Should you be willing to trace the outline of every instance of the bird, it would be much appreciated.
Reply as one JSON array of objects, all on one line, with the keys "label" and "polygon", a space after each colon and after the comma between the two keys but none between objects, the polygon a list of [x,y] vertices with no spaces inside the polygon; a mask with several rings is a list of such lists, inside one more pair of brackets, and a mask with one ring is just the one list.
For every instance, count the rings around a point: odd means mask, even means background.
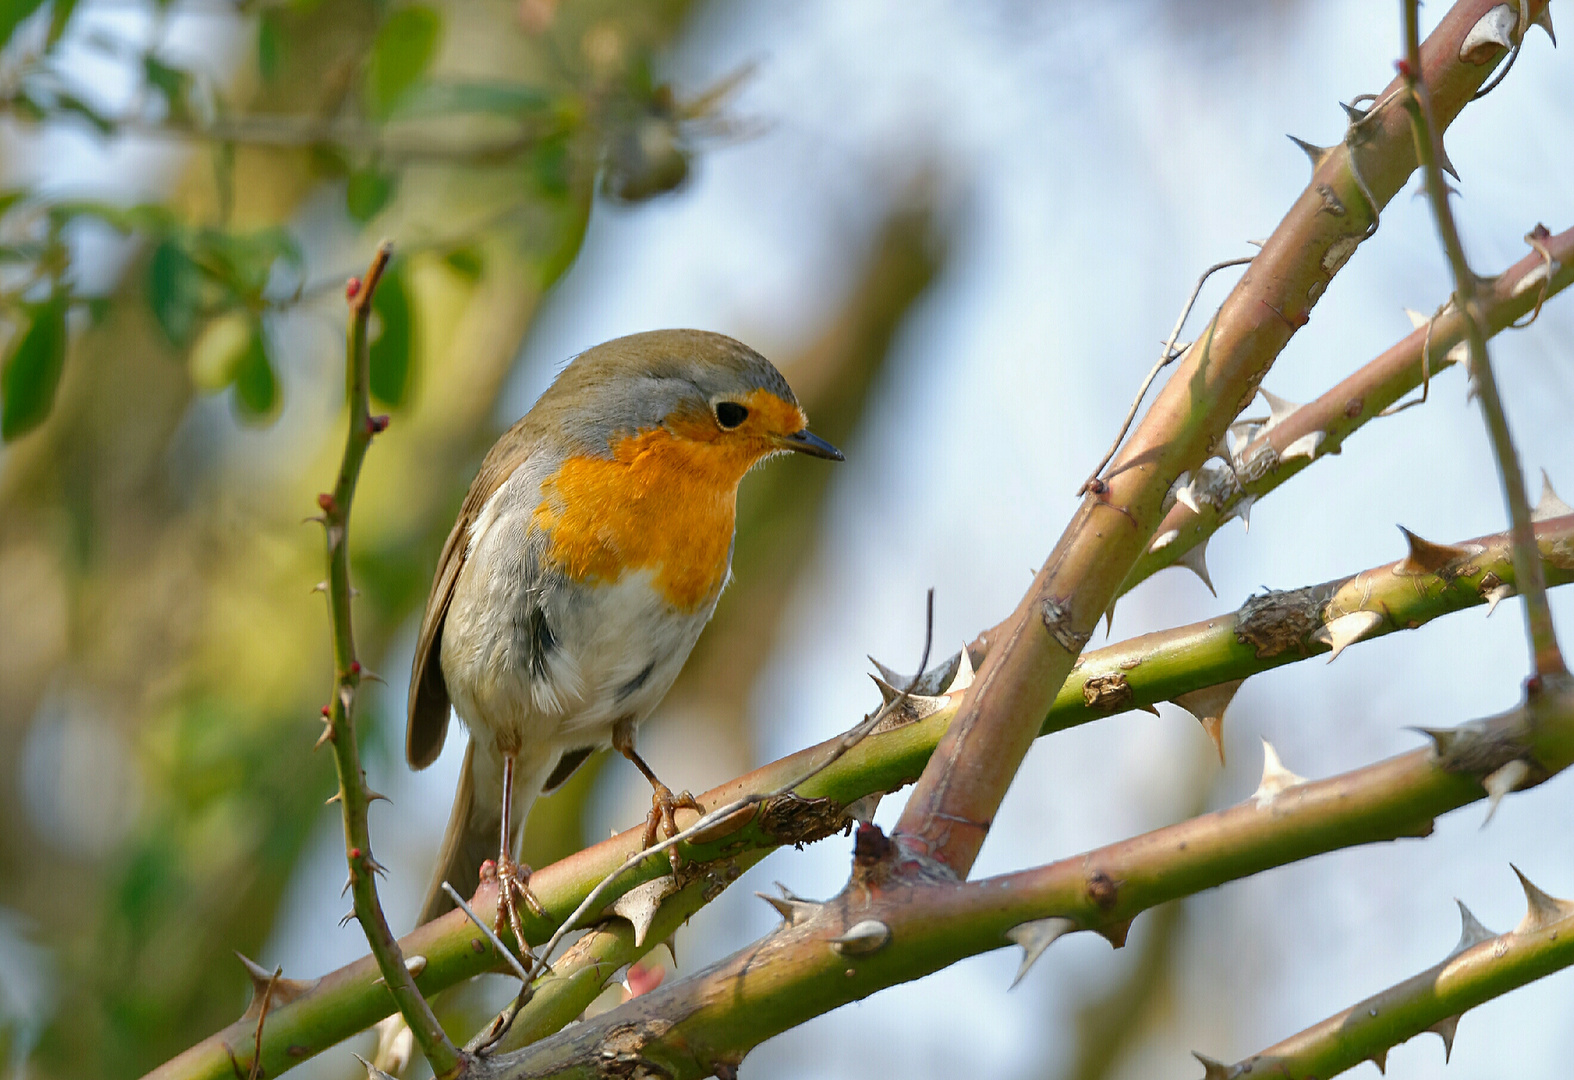
[{"label": "bird", "polygon": [[453,906],[441,884],[474,884],[485,860],[495,856],[499,886],[498,931],[506,924],[526,952],[519,902],[541,913],[516,852],[535,798],[560,786],[594,751],[611,746],[631,762],[653,787],[643,844],[677,833],[675,810],[701,808],[687,791],[675,796],[635,750],[635,733],[676,679],[730,577],[737,487],[761,460],[789,452],[842,462],[842,452],[808,430],[807,417],[782,374],[759,353],[731,337],[698,329],[641,332],[597,345],[570,360],[532,407],[487,452],[442,549],[418,634],[408,700],[406,760],[417,771],[433,763],[444,745],[451,708],[470,733],[457,790],[419,922],[429,922]]}]

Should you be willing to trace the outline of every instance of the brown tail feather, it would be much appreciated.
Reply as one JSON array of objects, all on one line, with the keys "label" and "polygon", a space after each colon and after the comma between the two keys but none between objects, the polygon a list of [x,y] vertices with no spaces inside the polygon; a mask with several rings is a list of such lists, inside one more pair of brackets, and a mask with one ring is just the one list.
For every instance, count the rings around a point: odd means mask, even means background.
[{"label": "brown tail feather", "polygon": [[475,744],[472,740],[466,751],[449,820],[418,922],[424,924],[446,913],[456,906],[441,886],[446,879],[462,895],[468,896],[476,889],[482,862],[497,855],[499,845],[497,812],[477,806],[474,767]]}]

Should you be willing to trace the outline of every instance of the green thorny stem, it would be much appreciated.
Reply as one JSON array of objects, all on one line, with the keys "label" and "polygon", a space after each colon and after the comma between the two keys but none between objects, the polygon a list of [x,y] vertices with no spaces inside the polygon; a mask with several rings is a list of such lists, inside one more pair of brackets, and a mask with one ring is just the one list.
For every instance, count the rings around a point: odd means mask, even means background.
[{"label": "green thorny stem", "polygon": [[[1231,427],[1242,435],[1224,463],[1191,480],[1191,504],[1178,498],[1157,528],[1154,539],[1123,582],[1118,593],[1124,595],[1158,571],[1175,564],[1193,570],[1212,591],[1205,553],[1210,538],[1233,517],[1245,517],[1248,509],[1304,469],[1341,450],[1348,439],[1368,423],[1425,400],[1430,380],[1464,357],[1464,318],[1449,304],[1445,309],[1318,397],[1284,414],[1290,403],[1278,402],[1265,423],[1241,420]],[[1486,298],[1488,335],[1528,325],[1517,320],[1538,314],[1541,305],[1574,283],[1574,228],[1550,236],[1538,227],[1529,237],[1538,247],[1497,276]],[[1423,394],[1402,406],[1395,403],[1419,387]]]},{"label": "green thorny stem", "polygon": [[[1510,517],[1517,575],[1524,605],[1533,669],[1540,678],[1564,675],[1567,671],[1557,641],[1531,526],[1531,514],[1518,455],[1508,425],[1490,359],[1483,327],[1487,325],[1487,316],[1478,294],[1478,280],[1468,263],[1449,202],[1449,189],[1441,164],[1439,134],[1433,121],[1430,93],[1422,74],[1418,20],[1419,0],[1403,0],[1405,57],[1397,67],[1408,91],[1403,100],[1412,122],[1417,155],[1436,224],[1455,282],[1455,305],[1464,317],[1469,354],[1468,369],[1474,381],[1490,437]],[[1517,40],[1530,30],[1529,5],[1524,5],[1514,35]]]},{"label": "green thorny stem", "polygon": [[[1285,1080],[1316,1080],[1331,1077],[1370,1060],[1384,1072],[1389,1048],[1425,1032],[1437,1033],[1443,1040],[1445,1059],[1450,1055],[1455,1032],[1464,1011],[1574,964],[1574,901],[1552,897],[1535,886],[1515,868],[1527,900],[1527,912],[1515,929],[1497,935],[1481,925],[1461,900],[1459,904],[1462,927],[1458,944],[1441,962],[1237,1063],[1227,1064],[1196,1054],[1206,1068],[1205,1080],[1233,1080],[1245,1076],[1268,1076]],[[1499,1060],[1513,1060],[1507,1052]]]},{"label": "green thorny stem", "polygon": [[361,925],[384,982],[438,1078],[457,1075],[465,1059],[448,1038],[416,984],[378,901],[374,875],[383,868],[373,859],[369,837],[368,808],[376,796],[367,785],[359,757],[354,715],[365,673],[355,655],[348,550],[348,523],[360,469],[373,437],[386,427],[386,419],[369,415],[369,324],[373,294],[393,251],[389,241],[378,246],[363,280],[350,279],[346,289],[349,311],[347,339],[348,432],[342,461],[333,493],[319,496],[329,564],[328,597],[335,666],[334,696],[326,709],[323,739],[332,745],[338,775],[349,876],[347,886],[353,897],[352,915]]},{"label": "green thorny stem", "polygon": [[[1197,706],[1187,695],[1328,652],[1322,630],[1358,611],[1382,611],[1386,618],[1359,627],[1359,643],[1506,595],[1514,583],[1507,533],[1446,546],[1416,544],[1406,558],[1320,585],[1250,598],[1238,611],[1087,652],[1040,724],[1045,734],[1164,701],[1177,701],[1206,721],[1223,715]],[[616,970],[644,954],[777,845],[825,836],[841,827],[850,805],[872,793],[894,791],[916,778],[955,715],[961,693],[935,696],[953,677],[958,657],[927,674],[907,722],[870,736],[800,790],[805,799],[769,806],[715,836],[679,847],[685,863],[677,892],[662,899],[641,945],[624,919],[603,921],[558,959],[499,1050],[538,1040],[581,1012]],[[277,995],[264,1035],[264,1063],[271,1073],[311,1056],[386,1016],[389,1003],[368,957],[308,984],[289,981],[292,998]],[[535,872],[531,885],[552,918],[525,917],[531,944],[541,944],[592,889],[642,845],[637,828]],[[499,966],[465,915],[456,910],[404,938],[405,951],[428,959],[421,983],[429,994]],[[245,1017],[157,1071],[161,1080],[219,1080],[230,1075],[228,1046],[250,1045],[254,1026]],[[701,795],[703,805],[717,808],[749,793],[773,791],[819,762],[838,745],[836,739],[789,756]],[[1574,583],[1574,514],[1538,522],[1537,536],[1550,581]],[[670,872],[664,859],[652,859],[620,877],[607,900]],[[482,883],[472,904],[484,920],[496,914],[496,883]]]},{"label": "green thorny stem", "polygon": [[[1119,947],[1134,917],[1156,905],[1328,851],[1377,842],[1429,836],[1437,816],[1481,799],[1536,785],[1574,762],[1574,689],[1560,682],[1536,699],[1503,714],[1447,729],[1427,729],[1433,745],[1319,781],[1295,776],[1266,754],[1262,784],[1240,804],[1043,866],[969,883],[944,874],[912,874],[908,855],[873,829],[860,832],[850,881],[840,894],[824,903],[791,897],[778,906],[784,920],[771,934],[688,978],[661,987],[593,1020],[575,1025],[522,1051],[487,1061],[487,1078],[653,1076],[682,1079],[734,1075],[746,1052],[771,1036],[882,988],[917,978],[969,956],[1016,943],[1027,952],[1019,977],[1055,938],[1076,930],[1097,932]],[[1446,1001],[1465,1008],[1473,995],[1503,993],[1518,981],[1498,977]],[[1545,964],[1533,975],[1574,961],[1574,950],[1538,951]]]}]

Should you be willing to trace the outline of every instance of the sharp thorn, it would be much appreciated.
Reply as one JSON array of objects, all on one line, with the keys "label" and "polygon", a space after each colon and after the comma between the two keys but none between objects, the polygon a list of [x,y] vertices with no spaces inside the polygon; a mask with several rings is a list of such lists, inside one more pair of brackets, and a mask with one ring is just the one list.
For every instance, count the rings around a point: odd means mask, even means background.
[{"label": "sharp thorn", "polygon": [[1483,926],[1464,903],[1456,898],[1461,918],[1461,933],[1458,943],[1445,959],[1451,959],[1480,943],[1498,936],[1492,931]]},{"label": "sharp thorn", "polygon": [[1319,448],[1326,439],[1326,432],[1319,430],[1315,430],[1299,437],[1286,446],[1280,457],[1281,462],[1299,456],[1304,456],[1309,460],[1315,460]]},{"label": "sharp thorn", "polygon": [[1328,622],[1313,635],[1310,640],[1331,645],[1331,651],[1328,662],[1332,663],[1348,646],[1368,636],[1384,622],[1384,616],[1378,612],[1358,611],[1340,616]]},{"label": "sharp thorn", "polygon": [[1434,756],[1441,758],[1449,756],[1460,735],[1460,731],[1456,728],[1432,728],[1417,726],[1409,726],[1409,729],[1423,735],[1432,741]]},{"label": "sharp thorn", "polygon": [[1531,515],[1532,522],[1540,522],[1574,513],[1574,508],[1562,500],[1557,494],[1544,467],[1542,471],[1543,485],[1540,498]]},{"label": "sharp thorn", "polygon": [[885,923],[876,919],[866,919],[855,924],[841,936],[830,940],[832,946],[839,954],[859,956],[869,955],[880,950],[891,940],[891,928]]},{"label": "sharp thorn", "polygon": [[1243,522],[1244,529],[1249,532],[1250,524],[1250,511],[1257,500],[1257,496],[1242,493],[1229,510],[1229,517],[1239,517]]},{"label": "sharp thorn", "polygon": [[1280,397],[1268,391],[1260,386],[1258,391],[1270,408],[1270,418],[1265,426],[1265,430],[1271,429],[1286,419],[1301,407],[1299,404]]},{"label": "sharp thorn", "polygon": [[1321,147],[1291,135],[1286,135],[1292,142],[1305,153],[1312,165],[1314,171],[1319,168],[1333,148]]},{"label": "sharp thorn", "polygon": [[886,679],[878,675],[871,674],[870,677],[879,690],[883,704],[889,705],[900,696],[900,691]]},{"label": "sharp thorn", "polygon": [[1096,931],[1099,935],[1103,937],[1116,949],[1122,948],[1126,943],[1129,932],[1134,919],[1127,919],[1121,922],[1107,926]]},{"label": "sharp thorn", "polygon": [[1268,740],[1262,739],[1264,758],[1262,776],[1258,787],[1251,798],[1259,810],[1270,805],[1281,792],[1305,782],[1305,778],[1293,773],[1285,767],[1275,749]]},{"label": "sharp thorn", "polygon": [[1439,1035],[1443,1042],[1445,1053],[1445,1064],[1447,1064],[1451,1056],[1452,1047],[1460,1018],[1460,1014],[1456,1014],[1439,1021],[1426,1029]]},{"label": "sharp thorn", "polygon": [[1520,934],[1536,931],[1574,915],[1574,901],[1556,898],[1537,887],[1515,866],[1510,864],[1519,880],[1527,900],[1527,912],[1514,932]]},{"label": "sharp thorn", "polygon": [[677,891],[679,887],[675,876],[667,875],[641,884],[623,894],[610,907],[611,911],[629,921],[634,928],[635,948],[641,947],[663,900]]},{"label": "sharp thorn", "polygon": [[1403,310],[1415,330],[1423,329],[1430,323],[1431,318],[1413,309],[1406,307]]},{"label": "sharp thorn", "polygon": [[1520,785],[1530,774],[1530,765],[1524,759],[1514,759],[1494,771],[1483,779],[1482,784],[1488,795],[1489,808],[1481,827],[1485,828],[1492,820],[1498,807],[1505,795],[1518,789]]},{"label": "sharp thorn", "polygon": [[1159,552],[1180,537],[1179,529],[1170,529],[1156,536],[1147,549],[1150,554]]},{"label": "sharp thorn", "polygon": [[1077,928],[1072,920],[1062,917],[1050,917],[1022,923],[1009,929],[1005,935],[1009,940],[1023,948],[1024,954],[1016,974],[1010,988],[1015,988],[1048,947],[1061,937]]},{"label": "sharp thorn", "polygon": [[1539,26],[1545,31],[1555,49],[1557,45],[1550,8],[1550,3],[1537,17],[1534,21],[1534,25]]},{"label": "sharp thorn", "polygon": [[372,1062],[352,1052],[353,1056],[362,1064],[366,1072],[367,1080],[396,1080],[392,1076],[378,1067]]},{"label": "sharp thorn", "polygon": [[801,921],[812,917],[823,905],[819,903],[806,900],[796,896],[778,881],[777,886],[781,891],[782,895],[778,897],[762,892],[755,892],[757,896],[766,902],[778,912],[788,926],[795,926]]},{"label": "sharp thorn", "polygon": [[1470,549],[1428,541],[1402,526],[1398,526],[1406,540],[1408,549],[1406,558],[1395,567],[1395,572],[1412,575],[1435,574],[1446,567],[1461,560],[1468,559],[1478,552]]},{"label": "sharp thorn", "polygon": [[970,654],[965,644],[958,654],[958,662],[956,672],[944,692],[947,696],[967,689],[973,682],[975,673]]},{"label": "sharp thorn", "polygon": [[1215,746],[1221,765],[1225,765],[1225,751],[1223,741],[1223,721],[1226,710],[1245,680],[1238,679],[1182,694],[1173,699],[1173,703],[1185,710],[1198,720]]},{"label": "sharp thorn", "polygon": [[1458,55],[1462,62],[1478,65],[1493,60],[1497,49],[1509,50],[1513,47],[1512,32],[1518,24],[1518,15],[1508,3],[1496,5],[1485,13],[1471,28],[1461,42]]},{"label": "sharp thorn", "polygon": [[1183,567],[1195,573],[1213,595],[1217,598],[1217,592],[1211,580],[1206,561],[1207,540],[1195,546],[1175,561],[1174,565]]},{"label": "sharp thorn", "polygon": [[882,793],[876,792],[862,797],[847,805],[845,811],[851,819],[862,824],[871,824],[882,797]]},{"label": "sharp thorn", "polygon": [[1490,617],[1498,604],[1503,600],[1516,595],[1517,591],[1514,586],[1508,583],[1500,583],[1487,591],[1484,595],[1488,605],[1486,616]]},{"label": "sharp thorn", "polygon": [[1230,1065],[1192,1050],[1193,1056],[1202,1064],[1205,1070],[1204,1080],[1232,1080],[1236,1073]]}]

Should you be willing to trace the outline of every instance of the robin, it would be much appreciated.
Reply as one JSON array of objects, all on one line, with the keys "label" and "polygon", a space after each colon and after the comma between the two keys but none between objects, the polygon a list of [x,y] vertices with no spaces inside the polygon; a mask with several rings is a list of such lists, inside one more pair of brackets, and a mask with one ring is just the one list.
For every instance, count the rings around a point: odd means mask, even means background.
[{"label": "robin", "polygon": [[517,901],[541,911],[513,854],[536,796],[555,789],[594,751],[611,745],[634,764],[654,788],[644,844],[676,832],[675,809],[699,807],[687,792],[675,797],[635,751],[635,730],[669,690],[709,617],[730,574],[737,485],[760,460],[786,450],[841,461],[840,451],[807,430],[806,416],[782,375],[763,357],[731,337],[694,330],[663,330],[632,335],[599,345],[573,359],[525,416],[500,438],[485,457],[443,548],[422,621],[413,664],[408,706],[407,759],[415,770],[432,764],[444,744],[451,705],[471,735],[435,875],[420,916],[423,924],[452,907],[440,883],[474,883],[484,859],[496,855],[500,885],[499,926],[506,920],[523,946]]}]

